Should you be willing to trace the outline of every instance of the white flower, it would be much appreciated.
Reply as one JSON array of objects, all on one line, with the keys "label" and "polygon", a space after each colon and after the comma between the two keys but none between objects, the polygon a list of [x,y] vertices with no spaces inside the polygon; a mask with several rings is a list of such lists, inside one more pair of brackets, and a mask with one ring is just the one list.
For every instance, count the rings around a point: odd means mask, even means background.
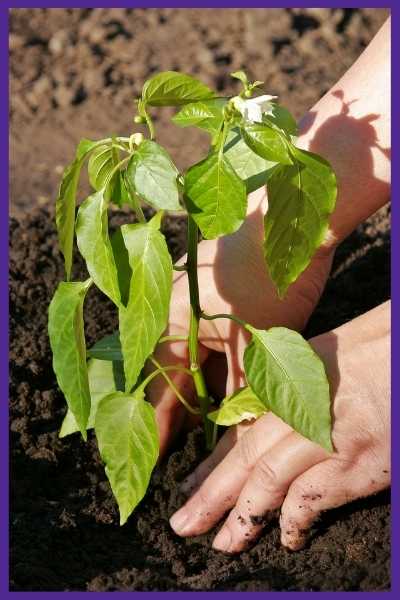
[{"label": "white flower", "polygon": [[272,107],[271,100],[276,99],[278,96],[263,95],[258,97],[247,99],[246,100],[238,96],[233,98],[232,101],[234,106],[242,115],[245,120],[262,123],[262,114],[267,114],[272,112]]}]

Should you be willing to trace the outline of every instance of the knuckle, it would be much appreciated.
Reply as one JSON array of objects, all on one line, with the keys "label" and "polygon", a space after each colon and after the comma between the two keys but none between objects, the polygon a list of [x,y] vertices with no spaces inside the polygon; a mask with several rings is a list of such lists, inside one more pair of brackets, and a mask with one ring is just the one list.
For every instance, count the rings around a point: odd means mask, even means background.
[{"label": "knuckle", "polygon": [[251,429],[240,438],[238,445],[238,456],[241,466],[248,470],[252,468],[256,462],[258,458],[257,446],[254,434],[253,434]]},{"label": "knuckle", "polygon": [[254,477],[256,480],[258,485],[262,491],[270,495],[283,495],[283,492],[281,488],[281,482],[277,472],[271,465],[266,457],[261,457],[256,466],[254,472]]}]

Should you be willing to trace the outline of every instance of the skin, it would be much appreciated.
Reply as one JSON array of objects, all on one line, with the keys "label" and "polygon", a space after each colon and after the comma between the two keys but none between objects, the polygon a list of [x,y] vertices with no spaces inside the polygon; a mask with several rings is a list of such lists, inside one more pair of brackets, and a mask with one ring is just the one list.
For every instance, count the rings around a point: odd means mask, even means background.
[{"label": "skin", "polygon": [[[264,521],[281,507],[281,538],[284,545],[295,551],[305,543],[307,530],[321,511],[382,489],[389,484],[389,303],[335,330],[310,341],[325,364],[332,391],[333,438],[336,453],[332,455],[293,431],[271,412],[254,422],[231,428],[223,435],[216,449],[183,486],[191,498],[171,519],[171,525],[178,535],[187,536],[200,534],[210,529],[230,510],[229,515],[213,543],[214,548],[229,552],[240,551],[259,535]],[[301,120],[298,146],[324,156],[333,165],[338,181],[338,198],[326,240],[306,270],[290,288],[284,300],[279,299],[265,268],[262,250],[263,216],[267,207],[265,192],[260,190],[249,197],[248,218],[238,232],[223,239],[202,242],[199,246],[199,284],[202,309],[208,314],[233,313],[259,329],[280,325],[299,330],[303,328],[318,301],[327,279],[336,247],[354,228],[387,202],[389,194],[390,164],[390,24],[388,20],[361,56],[338,83]],[[236,324],[228,320],[202,321],[200,328],[200,353],[211,395],[222,396],[245,384],[242,357],[248,338]],[[185,410],[162,379],[157,377],[150,387],[150,397],[156,408],[162,452],[166,449],[173,436],[188,420]],[[188,334],[189,302],[186,275],[178,272],[175,277],[168,334]],[[184,342],[160,345],[156,358],[163,364],[187,364],[187,348]],[[177,373],[173,380],[189,402],[193,392],[190,379]]]}]

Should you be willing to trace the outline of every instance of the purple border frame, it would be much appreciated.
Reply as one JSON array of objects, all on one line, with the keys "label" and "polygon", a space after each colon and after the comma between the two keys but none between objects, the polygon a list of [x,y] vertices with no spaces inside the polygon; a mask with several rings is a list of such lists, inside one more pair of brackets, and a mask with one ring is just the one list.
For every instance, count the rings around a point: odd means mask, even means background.
[{"label": "purple border frame", "polygon": [[[9,545],[8,534],[9,505],[8,469],[8,442],[9,438],[8,415],[8,248],[8,211],[4,196],[0,208],[2,214],[0,218],[1,233],[0,238],[0,353],[1,357],[0,374],[0,458],[3,476],[0,500],[0,598],[30,597],[35,598],[61,598],[64,592],[10,592],[8,588],[9,574]],[[8,139],[5,134],[8,129],[8,12],[10,8],[92,8],[94,3],[82,1],[41,2],[39,7],[33,0],[0,2],[0,74],[3,92],[0,107],[0,129],[3,133],[0,143],[1,158],[0,162],[1,180],[8,183],[8,158],[9,154]],[[400,3],[395,0],[386,1],[380,7],[378,2],[365,0],[357,2],[345,2],[345,8],[391,8],[393,33],[392,40],[392,107],[399,96],[400,18]],[[400,408],[397,398],[400,386],[399,369],[393,368],[392,381],[393,398],[392,411],[392,425],[393,469],[392,496],[393,506],[400,506],[400,483],[398,474],[400,459],[400,438],[395,434],[396,424],[399,425]],[[400,594],[400,512],[394,510],[392,514],[392,587],[390,592],[368,592],[370,598],[378,598]],[[391,264],[392,284],[392,365],[397,364],[400,356],[400,317],[394,307],[398,307],[400,294],[400,277],[396,270],[395,258]],[[245,2],[230,0],[205,1],[171,0],[165,3],[154,1],[146,8],[241,8]],[[400,257],[400,208],[395,201],[392,205],[392,226],[395,233],[392,237],[392,257]],[[224,596],[224,592],[114,592],[117,596],[127,593],[146,594],[151,597],[162,595],[170,597],[177,593],[181,596],[197,593],[197,598]],[[400,129],[400,111],[392,111],[392,124],[394,161],[399,161]],[[229,592],[230,595],[249,597],[253,593],[279,597],[293,592]],[[245,8],[276,8],[278,3],[252,0]],[[393,169],[393,196],[397,198],[400,188],[400,169]],[[318,0],[318,7],[332,8],[344,6],[337,0],[324,1]],[[347,596],[363,592],[313,592],[330,598],[333,594]],[[132,8],[147,7],[142,3],[136,3],[120,1],[116,6]],[[280,7],[310,7],[310,3],[289,1]],[[111,3],[98,0],[95,8],[109,7]],[[85,597],[86,592],[71,592],[77,599]],[[305,599],[311,592],[294,592]],[[95,592],[99,598],[105,598],[107,592]]]}]

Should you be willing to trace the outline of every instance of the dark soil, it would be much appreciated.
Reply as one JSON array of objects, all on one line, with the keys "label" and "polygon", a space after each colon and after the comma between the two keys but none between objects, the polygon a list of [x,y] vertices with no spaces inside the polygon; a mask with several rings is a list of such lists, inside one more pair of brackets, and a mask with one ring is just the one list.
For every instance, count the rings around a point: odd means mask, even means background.
[{"label": "dark soil", "polygon": [[[340,75],[358,55],[387,15],[382,10],[226,10],[223,20],[215,10],[34,10],[20,9],[11,13],[12,213],[10,232],[11,424],[12,511],[11,520],[11,588],[15,590],[255,590],[385,590],[390,588],[389,492],[358,501],[323,515],[306,549],[293,554],[280,547],[277,520],[268,523],[264,535],[252,549],[232,558],[210,550],[212,534],[184,540],[174,535],[167,520],[182,501],[176,486],[203,456],[200,433],[194,432],[180,441],[166,464],[155,472],[147,496],[125,527],[119,528],[116,507],[92,436],[86,445],[76,435],[58,440],[58,431],[66,408],[53,376],[47,333],[47,307],[62,270],[51,210],[33,208],[48,203],[56,188],[60,167],[70,158],[77,137],[101,136],[112,129],[117,117],[118,133],[130,128],[132,96],[151,71],[173,67],[196,73],[208,83],[216,84],[225,92],[234,88],[227,78],[229,71],[251,63],[253,77],[268,80],[268,91],[277,92],[299,117]],[[326,291],[306,331],[311,336],[337,326],[389,298],[389,213],[385,209],[362,226],[339,248]],[[114,329],[117,320],[111,304],[91,291],[85,306],[87,343]],[[177,257],[184,251],[185,237],[182,222],[169,220],[165,229],[172,253]],[[164,139],[183,167],[189,150],[180,148],[182,137]],[[111,218],[111,228],[127,219],[121,212]],[[205,148],[200,136],[190,159]],[[83,275],[81,262],[77,261],[75,277]]]}]

